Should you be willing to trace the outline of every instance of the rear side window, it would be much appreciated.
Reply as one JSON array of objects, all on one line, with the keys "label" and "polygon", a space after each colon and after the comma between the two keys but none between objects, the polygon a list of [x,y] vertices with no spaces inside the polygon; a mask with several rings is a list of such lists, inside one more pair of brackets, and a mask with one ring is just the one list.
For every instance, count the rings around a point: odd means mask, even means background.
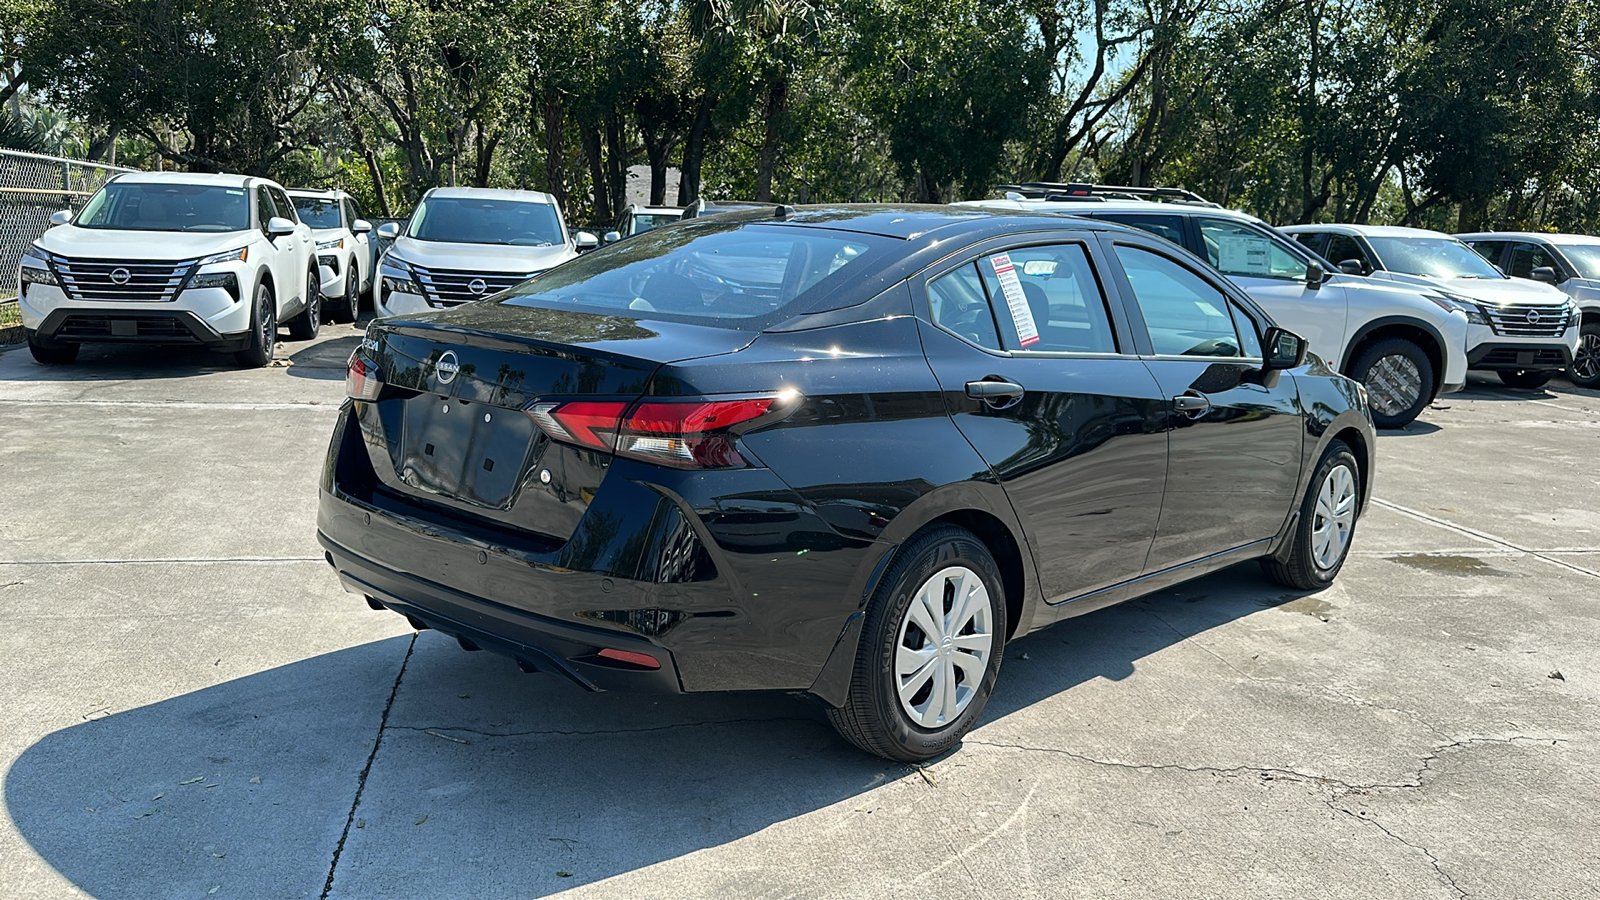
[{"label": "rear side window", "polygon": [[1029,351],[1115,353],[1116,347],[1102,291],[1084,247],[1078,243],[1019,248],[981,259],[977,267],[1000,320],[1004,347]]},{"label": "rear side window", "polygon": [[746,221],[708,220],[676,228],[655,230],[586,254],[516,287],[496,302],[513,305],[661,314],[665,317],[754,330],[799,313],[816,311],[813,299],[823,297],[840,282],[858,272],[872,272],[872,262],[898,241],[873,235],[824,229],[773,226]]},{"label": "rear side window", "polygon": [[1144,249],[1118,244],[1115,248],[1146,326],[1155,354],[1180,356],[1239,357],[1244,355],[1230,304],[1225,295],[1194,272],[1172,260]]},{"label": "rear side window", "polygon": [[1181,246],[1185,245],[1183,234],[1183,223],[1181,217],[1162,215],[1097,215],[1086,213],[1096,218],[1112,221],[1137,228],[1165,239]]},{"label": "rear side window", "polygon": [[964,265],[930,282],[928,288],[931,317],[935,324],[975,344],[993,350],[1000,350],[1001,346],[994,313],[980,268],[992,264],[992,257],[976,263]]},{"label": "rear side window", "polygon": [[1291,235],[1295,240],[1315,253],[1322,255],[1324,248],[1327,244],[1329,235],[1322,232],[1297,232]]},{"label": "rear side window", "polygon": [[1497,266],[1500,264],[1507,241],[1471,241],[1467,244],[1475,251],[1489,262]]},{"label": "rear side window", "polygon": [[1307,264],[1270,236],[1246,224],[1219,219],[1200,219],[1199,226],[1205,255],[1209,262],[1220,271],[1230,276],[1268,278],[1290,280],[1304,280],[1307,273]]}]

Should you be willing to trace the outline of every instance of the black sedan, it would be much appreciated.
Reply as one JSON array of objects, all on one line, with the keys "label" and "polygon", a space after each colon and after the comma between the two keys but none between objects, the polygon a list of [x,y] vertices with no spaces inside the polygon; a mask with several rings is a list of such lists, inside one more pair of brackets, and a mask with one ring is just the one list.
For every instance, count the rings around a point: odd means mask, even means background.
[{"label": "black sedan", "polygon": [[998,675],[1006,641],[1059,621],[1254,558],[1273,578],[1301,590],[1326,587],[1338,573],[1372,484],[1374,433],[1360,385],[1327,369],[1229,282],[1181,249],[1134,229],[1066,217],[938,207],[776,207],[680,223],[586,255],[483,303],[374,322],[349,365],[347,402],[333,436],[322,483],[318,536],[345,587],[426,627],[596,690],[806,692],[824,702],[840,732],[865,750],[902,761],[928,758],[952,747],[979,717]]}]

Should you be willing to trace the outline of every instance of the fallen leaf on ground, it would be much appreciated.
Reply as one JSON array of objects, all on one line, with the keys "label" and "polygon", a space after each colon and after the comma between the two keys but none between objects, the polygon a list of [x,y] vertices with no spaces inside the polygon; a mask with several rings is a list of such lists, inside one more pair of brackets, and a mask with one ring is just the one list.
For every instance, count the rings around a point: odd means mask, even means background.
[{"label": "fallen leaf on ground", "polygon": [[428,820],[429,816],[425,814],[421,816],[415,821],[415,825],[419,826],[423,824]]},{"label": "fallen leaf on ground", "polygon": [[258,785],[261,784],[261,780],[260,776],[256,776],[249,779],[249,783]]},{"label": "fallen leaf on ground", "polygon": [[573,873],[561,870],[558,870],[556,874],[559,877],[565,878],[573,876]]},{"label": "fallen leaf on ground", "polygon": [[151,802],[159,801],[164,795],[164,793],[158,793],[151,798]]},{"label": "fallen leaf on ground", "polygon": [[1547,678],[1551,679],[1564,681],[1565,679],[1563,674],[1558,670],[1550,672]]},{"label": "fallen leaf on ground", "polygon": [[364,819],[358,819],[355,826],[359,829],[364,829],[366,824]]},{"label": "fallen leaf on ground", "polygon": [[178,782],[179,786],[193,784],[201,782],[205,780],[205,776],[199,776]]}]

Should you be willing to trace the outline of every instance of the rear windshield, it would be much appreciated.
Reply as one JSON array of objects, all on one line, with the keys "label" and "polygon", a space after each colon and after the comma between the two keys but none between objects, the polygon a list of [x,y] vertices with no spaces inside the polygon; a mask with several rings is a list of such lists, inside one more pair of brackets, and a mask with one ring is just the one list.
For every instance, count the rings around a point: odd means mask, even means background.
[{"label": "rear windshield", "polygon": [[438,242],[527,246],[556,246],[566,241],[555,206],[543,202],[467,197],[429,197],[418,206],[411,217],[407,236],[418,240]]},{"label": "rear windshield", "polygon": [[247,230],[250,226],[249,202],[245,188],[187,184],[114,182],[106,185],[89,200],[74,222],[77,227],[116,230],[181,232],[227,232]]},{"label": "rear windshield", "polygon": [[314,229],[323,229],[338,228],[342,226],[341,208],[339,200],[323,198],[293,197],[292,200],[303,223]]},{"label": "rear windshield", "polygon": [[669,229],[655,230],[586,255],[509,290],[498,302],[513,305],[580,308],[605,312],[625,311],[755,330],[781,318],[807,310],[794,304],[808,295],[820,297],[843,279],[870,270],[893,239],[849,232],[764,225],[746,222],[706,221]]}]

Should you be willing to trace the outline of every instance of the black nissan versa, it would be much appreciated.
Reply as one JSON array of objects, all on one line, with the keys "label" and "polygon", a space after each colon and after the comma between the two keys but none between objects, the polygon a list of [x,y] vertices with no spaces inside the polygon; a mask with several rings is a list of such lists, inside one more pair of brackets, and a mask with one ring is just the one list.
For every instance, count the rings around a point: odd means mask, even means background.
[{"label": "black nissan versa", "polygon": [[1067,217],[938,207],[770,207],[670,225],[584,256],[484,302],[374,322],[349,364],[348,395],[326,461],[319,511],[320,539],[345,586],[411,621],[591,688],[676,692],[756,689],[807,692],[824,701],[838,730],[865,750],[902,761],[928,758],[953,746],[982,712],[1009,638],[1245,560],[1258,559],[1273,578],[1303,590],[1329,585],[1341,567],[1372,480],[1374,433],[1358,383],[1331,372],[1225,279],[1180,248],[1135,229]]}]

